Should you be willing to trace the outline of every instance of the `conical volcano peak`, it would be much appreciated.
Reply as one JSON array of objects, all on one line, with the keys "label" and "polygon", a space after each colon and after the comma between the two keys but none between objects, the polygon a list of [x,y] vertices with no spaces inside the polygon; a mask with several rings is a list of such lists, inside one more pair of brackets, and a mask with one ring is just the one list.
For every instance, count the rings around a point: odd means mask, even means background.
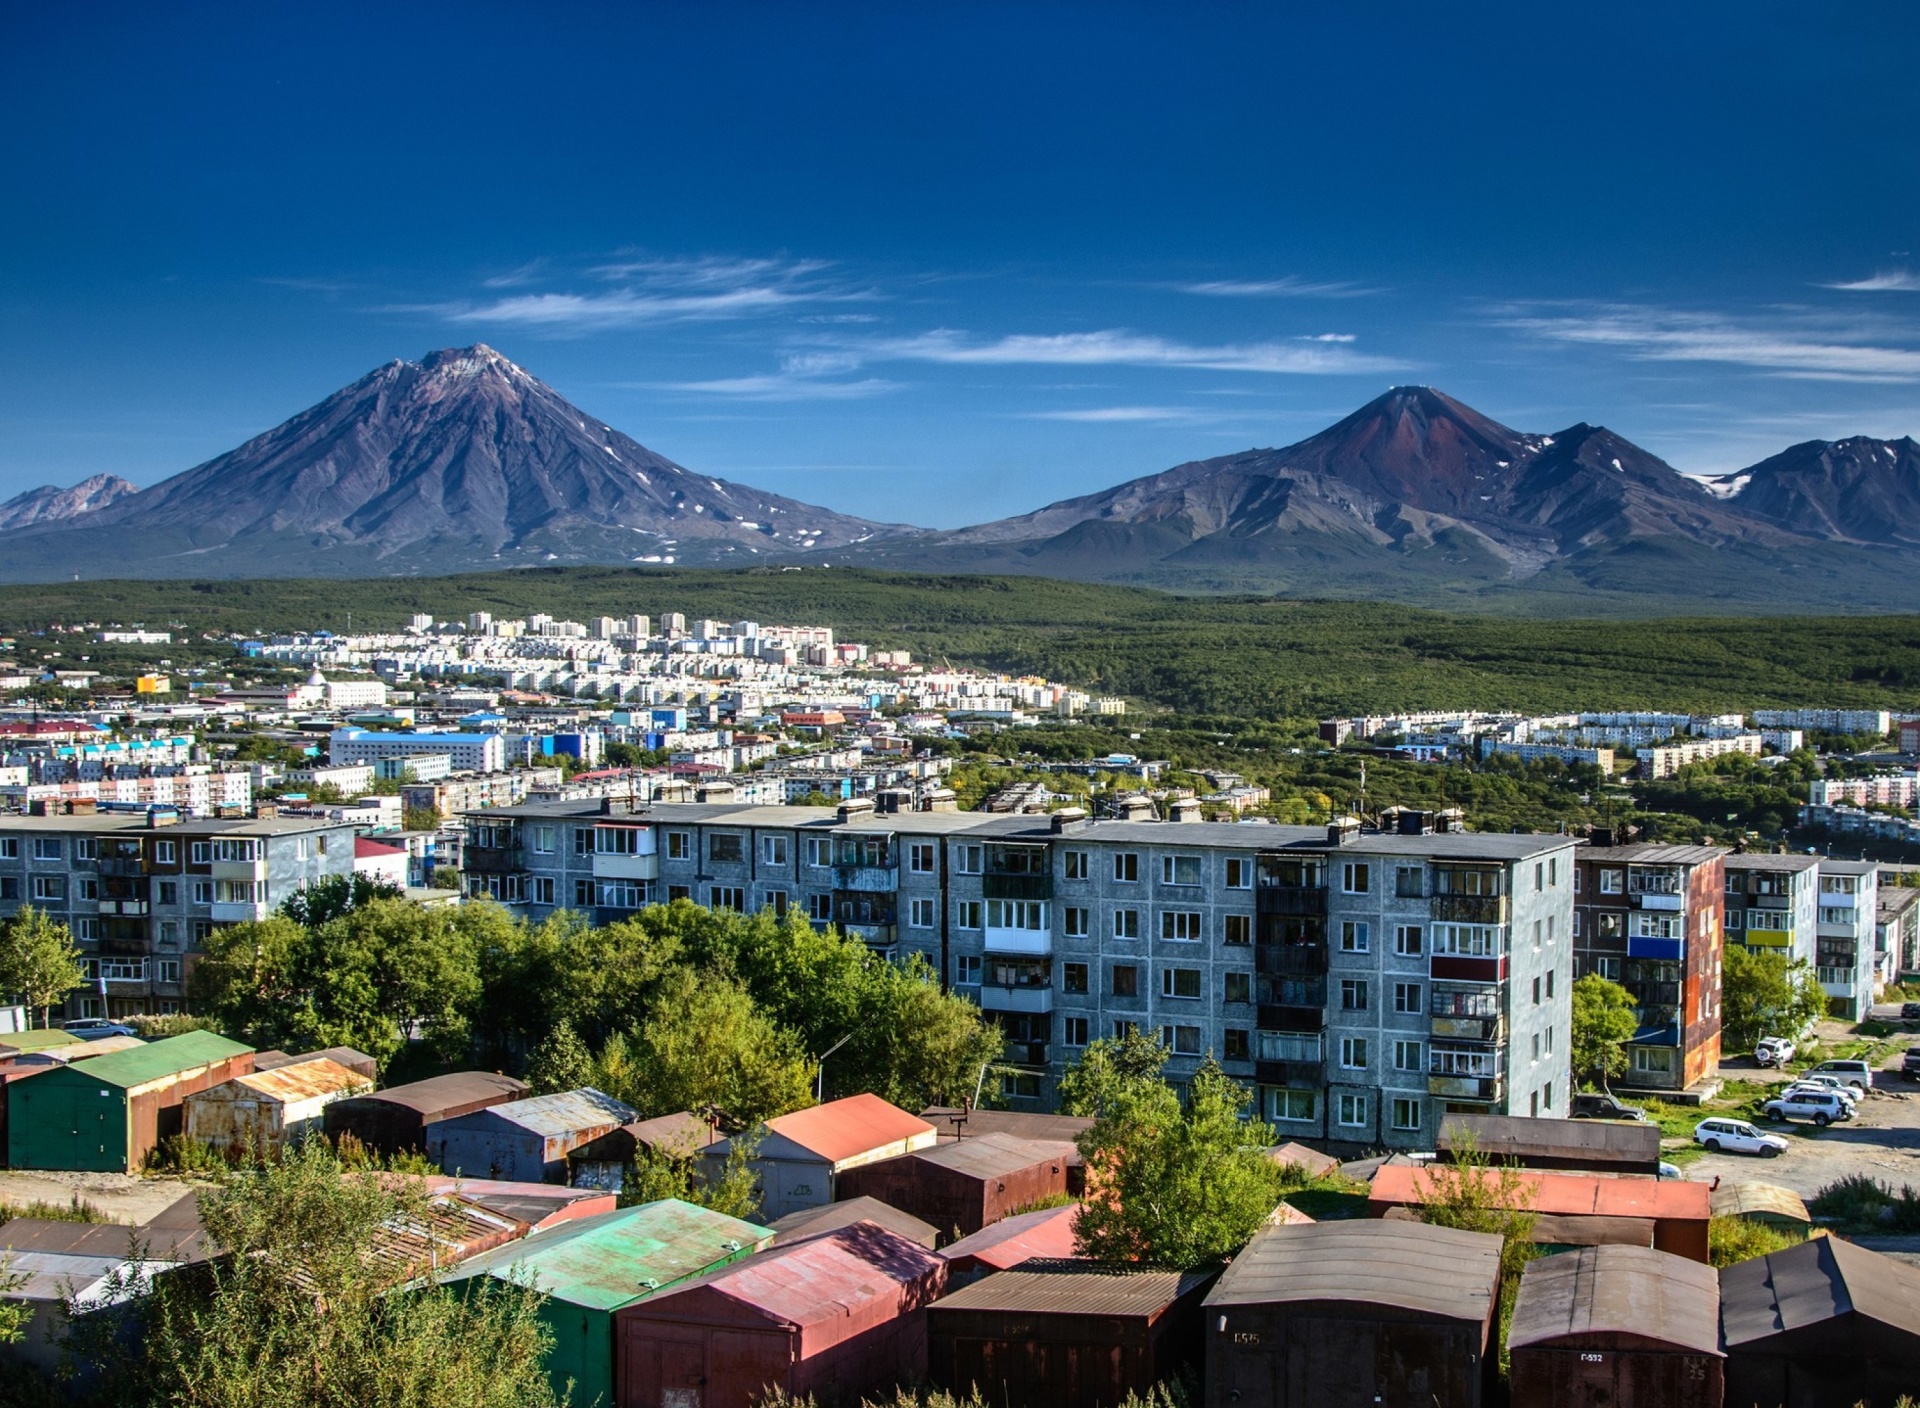
[{"label": "conical volcano peak", "polygon": [[465,348],[447,348],[430,352],[422,357],[419,366],[424,372],[448,378],[476,378],[490,371],[515,379],[531,379],[528,373],[483,342]]}]

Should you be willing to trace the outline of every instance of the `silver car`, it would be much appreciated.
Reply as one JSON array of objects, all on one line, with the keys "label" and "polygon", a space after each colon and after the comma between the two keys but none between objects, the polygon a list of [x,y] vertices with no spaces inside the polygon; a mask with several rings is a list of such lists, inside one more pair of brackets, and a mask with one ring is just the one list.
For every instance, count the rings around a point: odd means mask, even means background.
[{"label": "silver car", "polygon": [[1777,1121],[1792,1119],[1809,1119],[1815,1124],[1823,1127],[1837,1120],[1850,1120],[1855,1116],[1852,1102],[1836,1092],[1810,1088],[1798,1088],[1766,1102],[1763,1109],[1768,1118]]}]

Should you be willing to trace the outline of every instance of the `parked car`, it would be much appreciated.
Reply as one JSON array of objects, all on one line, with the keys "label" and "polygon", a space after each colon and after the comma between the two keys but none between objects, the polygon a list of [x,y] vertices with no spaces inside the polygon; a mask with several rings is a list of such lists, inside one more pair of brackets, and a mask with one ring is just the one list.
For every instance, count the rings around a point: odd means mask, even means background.
[{"label": "parked car", "polygon": [[1864,1092],[1873,1085],[1873,1069],[1867,1061],[1859,1059],[1836,1059],[1822,1062],[1813,1068],[1807,1075],[1831,1076],[1843,1083]]},{"label": "parked car", "polygon": [[1758,1042],[1754,1053],[1756,1062],[1763,1067],[1769,1067],[1783,1065],[1794,1057],[1797,1052],[1797,1047],[1790,1039],[1775,1037],[1765,1037]]},{"label": "parked car", "polygon": [[1662,1180],[1682,1180],[1686,1177],[1680,1166],[1662,1160],[1658,1165],[1656,1177]]},{"label": "parked car", "polygon": [[1710,1118],[1699,1123],[1694,1130],[1694,1140],[1711,1152],[1749,1153],[1767,1157],[1776,1156],[1788,1148],[1787,1140],[1779,1136],[1763,1132],[1747,1121],[1725,1118]]},{"label": "parked car", "polygon": [[1906,1002],[1901,1005],[1899,1016],[1903,1020],[1920,1020],[1920,1002]]},{"label": "parked car", "polygon": [[1863,1093],[1856,1088],[1839,1082],[1831,1077],[1801,1076],[1792,1082],[1781,1094],[1788,1095],[1800,1091],[1829,1092],[1840,1095],[1852,1107],[1857,1108]]},{"label": "parked car", "polygon": [[1573,1119],[1591,1119],[1645,1121],[1647,1117],[1643,1110],[1623,1103],[1610,1093],[1578,1093],[1573,1096],[1570,1114]]},{"label": "parked car", "polygon": [[1762,1109],[1770,1119],[1777,1121],[1796,1118],[1810,1119],[1815,1125],[1826,1126],[1834,1121],[1852,1119],[1854,1114],[1852,1102],[1836,1092],[1810,1088],[1793,1088],[1787,1093],[1766,1102]]},{"label": "parked car", "polygon": [[115,1036],[135,1037],[139,1034],[130,1026],[102,1018],[78,1018],[62,1022],[63,1030],[84,1040],[93,1040]]},{"label": "parked car", "polygon": [[1908,1049],[1903,1058],[1902,1072],[1907,1078],[1920,1080],[1920,1046]]}]

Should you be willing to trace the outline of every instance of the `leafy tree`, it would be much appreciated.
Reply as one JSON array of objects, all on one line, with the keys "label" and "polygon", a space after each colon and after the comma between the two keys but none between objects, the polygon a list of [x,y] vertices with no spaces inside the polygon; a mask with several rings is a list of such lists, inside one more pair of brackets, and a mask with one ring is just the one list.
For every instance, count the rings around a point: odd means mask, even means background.
[{"label": "leafy tree", "polygon": [[594,1076],[592,1055],[571,1025],[563,1020],[531,1054],[528,1064],[528,1080],[537,1095],[578,1089],[591,1084]]},{"label": "leafy tree", "polygon": [[1059,1079],[1058,1102],[1061,1113],[1082,1117],[1100,1117],[1121,1093],[1137,1085],[1158,1082],[1169,1053],[1159,1040],[1134,1027],[1122,1038],[1101,1038],[1089,1044],[1076,1064]]},{"label": "leafy tree", "polygon": [[971,1097],[979,1083],[982,1068],[1000,1059],[1004,1040],[1001,1030],[971,1002],[940,990],[933,970],[917,955],[907,963],[872,962],[865,971],[854,1035],[827,1065],[825,1084],[830,1095],[869,1091],[905,1108],[918,1110],[930,1103],[956,1104]]},{"label": "leafy tree", "polygon": [[1594,972],[1576,981],[1571,990],[1572,1018],[1569,1055],[1576,1074],[1597,1076],[1603,1089],[1610,1089],[1610,1079],[1626,1072],[1628,1061],[1626,1046],[1637,1030],[1638,1018],[1632,994],[1621,985]]},{"label": "leafy tree", "polygon": [[620,1201],[624,1207],[669,1198],[695,1203],[726,1215],[751,1220],[759,1217],[762,1196],[754,1161],[760,1142],[750,1131],[730,1138],[727,1155],[718,1169],[705,1168],[697,1160],[695,1149],[641,1149],[627,1175]]},{"label": "leafy tree", "polygon": [[1086,1161],[1088,1195],[1075,1221],[1076,1252],[1092,1258],[1185,1268],[1211,1263],[1233,1254],[1250,1239],[1279,1202],[1283,1171],[1265,1155],[1273,1133],[1263,1122],[1242,1120],[1252,1096],[1210,1061],[1194,1076],[1185,1109],[1173,1087],[1154,1077],[1115,1083],[1094,1126],[1077,1140]]},{"label": "leafy tree", "polygon": [[86,981],[82,958],[66,925],[54,921],[45,911],[26,905],[0,924],[0,990],[20,994],[29,1010],[39,1010],[43,1027],[50,1024],[51,1009]]},{"label": "leafy tree", "polygon": [[404,829],[414,831],[438,832],[442,826],[439,812],[431,807],[406,807],[403,812],[402,824]]},{"label": "leafy tree", "polygon": [[439,1284],[432,1264],[399,1265],[368,1250],[382,1227],[425,1221],[429,1203],[423,1183],[376,1172],[349,1172],[323,1141],[309,1140],[291,1150],[284,1159],[237,1175],[200,1196],[209,1235],[222,1254],[194,1276],[164,1276],[146,1288],[141,1334],[83,1337],[73,1348],[102,1369],[101,1401],[216,1408],[513,1408],[558,1405],[543,1364],[552,1339],[537,1318],[537,1296],[529,1287],[491,1282],[462,1294]]},{"label": "leafy tree", "polygon": [[1760,1038],[1771,1035],[1796,1037],[1826,1012],[1826,997],[1813,967],[1802,960],[1789,960],[1784,953],[1750,951],[1743,946],[1730,944],[1724,949],[1722,976],[1723,1029],[1726,1044],[1733,1049],[1751,1049]]},{"label": "leafy tree", "polygon": [[1430,1224],[1498,1235],[1502,1240],[1496,1340],[1500,1346],[1501,1374],[1507,1373],[1506,1330],[1525,1265],[1540,1253],[1532,1237],[1536,1223],[1533,1188],[1516,1165],[1497,1163],[1477,1148],[1470,1135],[1455,1140],[1450,1162],[1430,1164],[1424,1171],[1419,1216]]},{"label": "leafy tree", "polygon": [[297,890],[279,906],[278,912],[302,926],[316,927],[375,900],[401,898],[402,892],[391,883],[357,872],[349,876],[339,875],[327,876],[303,889]]}]

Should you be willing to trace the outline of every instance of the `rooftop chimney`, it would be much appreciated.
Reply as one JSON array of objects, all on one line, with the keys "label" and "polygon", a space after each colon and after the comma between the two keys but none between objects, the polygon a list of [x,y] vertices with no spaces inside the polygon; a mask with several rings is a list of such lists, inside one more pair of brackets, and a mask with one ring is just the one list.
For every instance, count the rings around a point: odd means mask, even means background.
[{"label": "rooftop chimney", "polygon": [[837,817],[842,824],[872,815],[875,810],[874,802],[867,798],[853,798],[841,802],[837,809]]},{"label": "rooftop chimney", "polygon": [[1086,811],[1076,807],[1067,807],[1051,813],[1051,829],[1054,834],[1063,834],[1082,829],[1088,824],[1089,819]]},{"label": "rooftop chimney", "polygon": [[1198,822],[1203,819],[1200,803],[1191,797],[1174,800],[1169,806],[1169,820],[1176,823]]},{"label": "rooftop chimney", "polygon": [[1149,798],[1135,794],[1124,797],[1115,804],[1115,809],[1119,819],[1126,821],[1148,821],[1157,819],[1153,801]]},{"label": "rooftop chimney", "polygon": [[1339,816],[1331,819],[1327,829],[1328,845],[1337,847],[1355,843],[1360,837],[1360,823],[1357,818],[1350,816]]}]

